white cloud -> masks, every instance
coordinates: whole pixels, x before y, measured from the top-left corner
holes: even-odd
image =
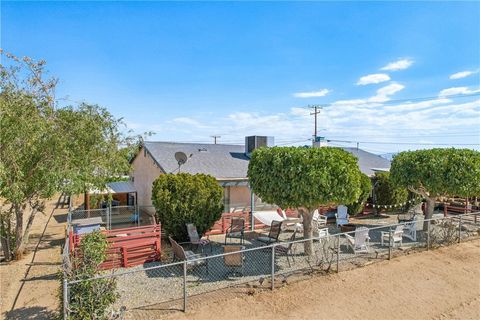
[[[377,90],[377,95],[372,99],[375,99],[375,102],[379,102],[388,101],[390,96],[404,89],[405,87],[406,86],[397,83],[393,83],[389,85],[388,85]]]
[[[374,108],[378,106],[382,103],[390,100],[390,96],[404,89],[405,86],[394,82],[377,90],[375,95],[371,97],[362,99],[338,100],[331,105],[336,106],[341,106],[343,107],[348,106],[353,107],[357,107],[361,106],[369,108]]]
[[[391,80],[390,79],[389,75],[380,73],[378,74],[372,74],[361,77],[356,84],[358,85],[362,85],[375,84],[387,81]]]
[[[453,74],[449,76],[449,79],[459,79],[467,77],[478,72],[479,71],[468,71],[469,70],[465,71],[459,72]]]
[[[321,97],[326,96],[330,91],[331,90],[325,89],[320,89],[319,91],[303,92],[294,93],[293,96],[299,98],[304,98]]]
[[[395,71],[402,70],[409,68],[414,62],[412,59],[406,58],[407,59],[402,59],[392,62],[381,68],[381,70],[391,71]]]
[[[472,94],[480,92],[480,89],[472,90],[467,87],[452,87],[450,88],[444,89],[440,91],[439,95],[440,97],[444,97],[453,95],[466,94]]]

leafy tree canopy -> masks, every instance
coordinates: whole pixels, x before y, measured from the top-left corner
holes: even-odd
[[[212,228],[214,223],[220,218],[223,211],[223,190],[214,177],[203,174],[197,174],[193,175],[186,173],[180,173],[178,174],[162,174],[153,182],[152,197],[152,202],[156,209],[157,216],[167,234],[171,235],[179,241],[183,241],[188,239],[188,234],[186,228],[186,223],[193,223],[196,227],[199,234],[203,234]]]
[[[390,170],[392,181],[398,185],[409,189],[424,196],[435,197],[443,195],[458,196],[466,197],[480,195],[480,152],[468,149],[442,148],[402,152],[395,156]]]
[[[318,148],[290,147],[274,147],[270,148],[261,148],[254,151],[249,164],[248,175],[250,183],[255,193],[261,197],[263,201],[285,207],[297,208],[302,207],[314,210],[321,205],[332,204],[352,203],[358,199],[361,192],[360,188],[361,182],[361,173],[358,167],[357,160],[353,155],[339,148],[326,147]]]
[[[0,191],[3,204],[8,204],[10,208],[0,214],[0,229],[3,249],[13,247],[19,256],[28,238],[29,230],[36,213],[44,208],[43,201],[58,192],[74,193],[83,192],[91,187],[102,189],[107,181],[126,174],[129,170],[129,161],[121,147],[128,148],[133,139],[122,132],[123,120],[114,118],[105,108],[84,103],[77,106],[60,107],[54,97],[56,79],[46,79],[45,61],[34,61],[28,57],[20,58],[0,50],[0,53],[6,62],[0,66]],[[14,246],[4,243],[5,239],[11,239],[11,226],[15,227]],[[24,214],[28,209],[29,213],[26,226],[24,226]],[[4,254],[9,259],[10,251]],[[14,223],[12,224],[12,214],[14,212]]]

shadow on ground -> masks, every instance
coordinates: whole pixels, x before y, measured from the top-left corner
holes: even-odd
[[[18,308],[10,311],[5,314],[7,320],[41,319],[58,319],[59,317],[58,312],[52,311],[47,309],[43,307],[29,307],[25,308]]]

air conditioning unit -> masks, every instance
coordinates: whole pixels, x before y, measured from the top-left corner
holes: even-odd
[[[270,136],[247,136],[249,137],[245,137],[245,154],[249,157],[254,150],[261,147],[270,147],[274,146],[274,137]]]

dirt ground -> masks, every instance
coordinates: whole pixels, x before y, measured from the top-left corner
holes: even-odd
[[[309,280],[293,283],[272,292],[262,292],[252,296],[244,295],[194,303],[187,313],[176,312],[167,315],[165,319],[175,320],[184,319],[224,319],[228,313],[228,319],[360,319],[480,319],[480,241],[477,240],[432,251],[415,253],[353,270],[327,276],[316,276]]]
[[[45,214],[40,213],[36,215],[28,245],[29,253],[19,261],[0,264],[0,276],[1,292],[0,305],[0,319],[51,319],[55,317],[58,306],[59,281],[57,275],[61,265],[61,246],[63,245],[65,228],[64,224],[66,220],[67,204],[56,209],[58,199],[53,199],[47,203]]]

